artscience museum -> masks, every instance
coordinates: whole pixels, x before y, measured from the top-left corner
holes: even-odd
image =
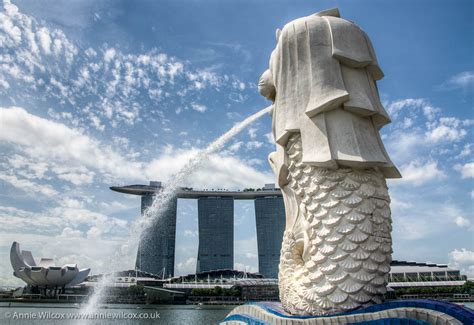
[[[17,242],[13,242],[10,253],[10,259],[14,272],[13,274],[31,286],[46,290],[51,289],[56,290],[74,286],[83,282],[89,274],[90,268],[79,269],[77,264],[66,264],[62,266],[55,266],[52,258],[41,258],[37,264],[31,252],[32,251],[20,250],[20,244]]]

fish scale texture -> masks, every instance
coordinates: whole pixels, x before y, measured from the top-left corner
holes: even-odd
[[[381,172],[375,169],[363,169],[341,168],[334,170],[317,167],[302,163],[302,148],[300,134],[290,137],[285,149],[288,156],[288,184],[285,193],[292,192],[300,209],[293,228],[285,231],[282,245],[279,271],[280,297],[284,309],[291,314],[320,315],[347,311],[375,303],[380,303],[386,289],[392,253],[390,200],[385,179]]]

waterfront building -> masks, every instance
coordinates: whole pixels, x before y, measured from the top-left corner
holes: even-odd
[[[268,196],[266,197],[260,197],[255,199],[255,210],[257,237],[258,259],[259,272],[267,278],[278,278],[278,269],[282,239],[285,227],[285,211],[283,199],[281,196]]]
[[[428,287],[451,286],[461,286],[466,282],[467,278],[465,275],[461,275],[459,270],[449,267],[445,264],[425,263],[401,261],[394,260],[391,264],[391,270],[389,276],[389,287],[393,288],[416,287]]]
[[[169,202],[167,207],[161,216],[153,218],[153,222],[151,226],[143,231],[138,248],[136,263],[136,267],[140,270],[154,274],[158,274],[164,277],[170,277],[174,275],[175,249],[176,226],[177,198],[175,197]],[[141,196],[141,207],[142,215],[152,205],[155,195],[149,194]],[[151,186],[161,187],[160,182],[150,182]]]
[[[257,234],[257,240],[259,260],[259,272],[270,278],[276,278],[278,273],[278,266],[282,239],[285,226],[285,217],[284,206],[280,189],[276,188],[274,184],[266,184],[262,189],[245,189],[241,191],[211,190],[194,190],[190,188],[181,188],[176,192],[176,196],[173,201],[143,236],[139,246],[136,264],[139,270],[168,277],[174,275],[175,243],[177,199],[198,199],[199,246],[196,271],[200,272],[221,269],[233,269],[234,259],[234,200],[254,200]],[[150,182],[150,185],[132,185],[121,187],[110,187],[115,191],[128,194],[138,195],[142,197],[142,213],[151,205],[155,196],[159,194],[162,189],[161,182]]]
[[[200,272],[224,269],[233,269],[234,253],[233,247],[234,241],[234,206],[232,197],[200,197],[198,200],[198,218],[199,240],[198,257],[197,259],[196,272]]]
[[[17,242],[13,242],[10,251],[10,260],[13,270],[13,275],[22,280],[28,285],[41,291],[45,295],[49,295],[54,296],[63,291],[67,287],[72,287],[81,284],[87,277],[90,271],[90,268],[79,269],[77,264],[66,264],[62,266],[56,266],[52,258],[42,258],[37,262],[30,251],[20,250],[20,244]]]

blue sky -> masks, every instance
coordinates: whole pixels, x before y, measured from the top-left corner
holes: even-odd
[[[257,93],[256,84],[261,73],[267,68],[269,56],[275,45],[275,29],[296,18],[332,7],[339,7],[342,17],[355,21],[370,35],[386,77],[378,83],[382,100],[394,122],[381,131],[388,151],[405,178],[389,182],[393,214],[394,258],[451,264],[474,277],[473,206],[474,195],[473,94],[474,82],[472,1],[104,1],[24,1],[0,1],[0,196],[0,284],[19,284],[12,276],[8,258],[10,242],[17,240],[37,256],[55,257],[59,264],[74,261],[93,268],[93,274],[102,271],[139,213],[139,198],[112,192],[107,187],[158,180],[165,181],[194,154],[237,122],[269,104]],[[265,116],[235,138],[189,179],[189,186],[213,188],[258,187],[274,179],[265,157],[273,150],[270,116]],[[197,249],[197,202],[181,200],[179,204],[176,269],[178,274],[194,272]],[[254,214],[252,202],[235,202],[235,268],[255,271],[257,264]],[[124,257],[120,268],[133,267],[133,259]]]

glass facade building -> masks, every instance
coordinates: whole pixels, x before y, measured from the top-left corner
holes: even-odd
[[[199,242],[196,271],[201,272],[234,268],[234,200],[254,200],[257,232],[258,256],[259,272],[267,278],[277,278],[280,252],[282,239],[285,226],[285,214],[284,205],[280,189],[276,188],[274,184],[266,184],[262,189],[247,189],[240,191],[214,190],[196,190],[186,187],[180,188],[176,191],[176,195],[162,216],[155,218],[154,224],[142,234],[137,254],[136,265],[139,270],[166,277],[174,276],[177,206],[177,199],[196,199],[198,203],[198,220]],[[151,181],[149,185],[142,185],[114,186],[110,188],[114,191],[134,195],[141,196],[141,206],[142,214],[152,203],[155,195],[159,195],[163,188],[161,182]]]
[[[285,212],[283,198],[280,196],[274,196],[272,197],[261,197],[255,199],[255,210],[258,252],[258,258],[259,272],[267,278],[278,278],[278,269],[282,239],[285,227]]]
[[[234,251],[233,247],[234,241],[234,199],[231,197],[202,197],[198,199],[198,218],[199,240],[198,257],[197,259],[196,272],[201,272],[222,269],[233,269],[234,255]]]
[[[154,223],[149,228],[144,231],[140,240],[137,256],[136,263],[137,268],[142,271],[160,275],[167,277],[174,275],[175,247],[176,227],[177,198],[176,196],[170,203],[163,215],[154,219]],[[141,199],[141,210],[142,214],[153,203],[154,195],[143,195]]]

